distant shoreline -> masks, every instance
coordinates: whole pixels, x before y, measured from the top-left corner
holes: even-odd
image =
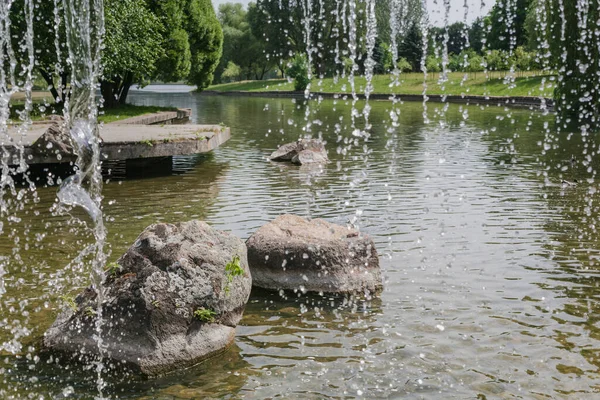
[[[508,106],[513,107],[540,109],[544,102],[548,110],[553,110],[554,106],[554,99],[528,96],[492,96],[470,95],[443,95],[433,94],[429,95],[415,94],[390,94],[374,93],[369,96],[369,100],[384,101],[392,101],[395,99],[398,101],[424,102],[423,101],[439,103],[443,102],[454,103],[478,105]],[[228,91],[206,90],[199,93],[203,95],[216,96],[231,96],[281,98],[305,98],[305,93],[302,91]],[[352,100],[352,93],[310,92],[309,99],[333,99]],[[357,99],[363,100],[367,97],[362,93],[356,93]]]

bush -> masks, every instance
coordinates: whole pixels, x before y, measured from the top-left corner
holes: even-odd
[[[412,66],[408,60],[406,58],[402,57],[397,61],[397,67],[399,71],[404,72],[408,72],[412,71]]]
[[[432,55],[431,55],[427,57],[426,62],[426,67],[428,72],[434,73],[441,72],[441,60],[438,58]]]
[[[297,91],[302,91],[306,89],[310,83],[309,72],[309,66],[307,58],[304,54],[296,54],[290,61],[288,68],[286,72],[288,76],[294,80],[294,89]]]
[[[222,78],[229,82],[238,80],[242,72],[240,66],[231,61],[229,61],[226,68],[225,69],[221,75]]]

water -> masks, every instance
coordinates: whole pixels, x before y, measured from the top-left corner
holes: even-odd
[[[598,166],[582,158],[584,143],[565,135],[550,142],[543,127],[553,116],[526,110],[452,105],[442,114],[443,104],[429,103],[427,116],[432,124],[424,124],[421,103],[401,103],[398,128],[389,131],[391,102],[371,101],[369,157],[357,149],[345,157],[335,151],[339,144],[334,124],[341,123],[341,136],[350,137],[352,97],[347,101],[324,100],[311,106],[311,115],[322,123],[313,125],[313,135],[323,133],[332,162],[321,172],[265,160],[276,145],[297,139],[304,125],[305,105],[288,99],[212,97],[193,94],[135,93],[130,96],[133,103],[191,107],[196,123],[224,123],[232,127],[232,140],[211,154],[177,160],[177,173],[149,178],[122,180],[115,176],[104,187],[104,214],[113,259],[120,256],[146,226],[157,221],[172,222],[199,218],[246,239],[261,225],[283,213],[310,215],[342,224],[355,222],[376,240],[386,285],[380,300],[344,306],[342,299],[314,296],[281,298],[277,293],[254,291],[237,332],[236,344],[221,356],[192,369],[150,380],[128,375],[107,376],[106,396],[135,399],[246,398],[545,398],[591,398],[598,392],[600,339],[598,323],[598,251],[596,184],[591,178]],[[48,214],[57,190],[39,185],[39,202],[25,204],[28,221],[6,222],[6,232],[29,231],[27,251],[21,251],[23,273],[10,273],[3,299],[14,308],[5,319],[24,318],[32,342],[51,324],[61,306],[58,295],[88,284],[77,264],[64,266],[94,239],[85,228],[86,213],[79,211],[80,222]],[[3,397],[33,393],[57,399],[65,390],[74,398],[90,398],[96,393],[95,375],[67,365],[52,365],[4,354],[1,360]],[[0,254],[12,254],[11,234],[0,239]],[[560,183],[577,179],[577,187]],[[439,118],[445,118],[444,129],[439,128]],[[590,138],[589,149],[597,148]]]

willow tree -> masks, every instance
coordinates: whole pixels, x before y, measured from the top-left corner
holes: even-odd
[[[598,1],[580,2],[576,0],[549,0],[550,8],[550,33],[549,42],[557,64],[558,72],[558,80],[555,92],[555,100],[558,118],[562,127],[571,128],[575,127],[583,130],[598,129],[598,121],[600,113],[600,70],[599,66],[600,58],[599,44],[600,40],[600,33],[598,29],[599,11]]]

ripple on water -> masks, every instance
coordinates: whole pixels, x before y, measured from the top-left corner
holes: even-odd
[[[587,190],[544,185],[546,171],[550,181],[560,182],[560,169],[553,167],[561,155],[541,154],[536,144],[542,137],[543,118],[535,119],[528,133],[514,138],[514,131],[528,122],[529,112],[511,110],[515,125],[494,118],[505,110],[469,108],[469,118],[461,128],[462,110],[451,104],[446,115],[451,130],[423,124],[421,104],[404,103],[399,127],[392,138],[380,121],[388,121],[387,102],[375,102],[372,110],[373,131],[368,146],[371,151],[366,162],[361,148],[345,158],[336,152],[337,138],[332,127],[350,109],[341,102],[324,101],[313,116],[323,122],[318,128],[329,143],[331,163],[318,172],[265,160],[278,144],[298,138],[305,116],[289,100],[138,93],[131,98],[136,102],[193,106],[197,123],[223,122],[232,127],[232,140],[209,155],[176,159],[174,173],[119,181],[117,176],[105,188],[105,205],[113,257],[120,255],[146,226],[157,221],[173,222],[197,217],[246,239],[260,226],[284,212],[323,218],[341,224],[354,223],[375,239],[384,272],[385,288],[380,300],[345,302],[339,298],[254,291],[238,330],[236,345],[221,357],[187,371],[145,381],[135,379],[112,383],[110,390],[121,398],[383,398],[590,398],[598,392],[600,341],[598,298],[598,237],[592,225],[598,216]],[[28,224],[6,224],[5,229],[28,230],[29,235],[51,233],[27,250],[22,285],[8,286],[9,296],[28,298],[30,310],[47,300],[52,312],[34,310],[26,322],[40,333],[52,322],[56,300],[49,288],[54,277],[70,275],[62,269],[88,239],[78,239],[84,230],[68,225],[66,218],[46,216],[56,194],[55,188],[40,189],[40,202],[28,204]],[[50,383],[57,370],[28,372],[24,367],[12,383],[36,377],[43,383],[35,387],[21,382],[22,391],[59,392],[69,383],[83,393],[94,393],[94,382],[78,383],[82,376],[65,374],[57,384]],[[82,282],[62,277],[60,288],[68,289]],[[14,243],[2,242],[2,254],[9,254]],[[284,134],[264,134],[273,127],[286,129]],[[576,144],[565,142],[565,152],[576,151]],[[44,278],[33,268],[44,261]],[[514,150],[507,151],[507,138],[513,139]],[[489,130],[491,120],[498,129]],[[299,126],[287,125],[289,118]]]

